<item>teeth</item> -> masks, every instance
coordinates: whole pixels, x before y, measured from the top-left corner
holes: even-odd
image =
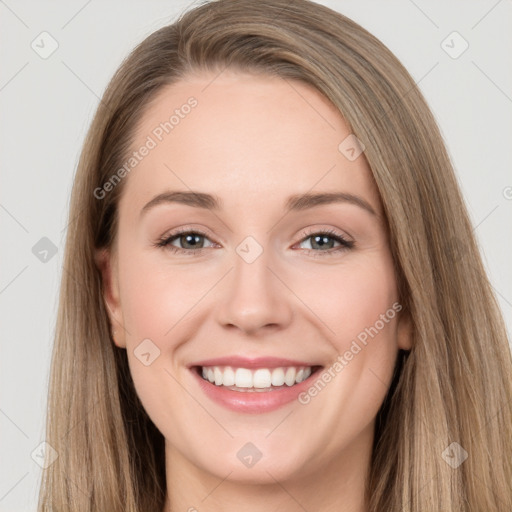
[[[253,377],[253,387],[258,388],[267,388],[272,385],[271,378],[271,374],[270,370],[266,369],[259,369],[254,372]]]
[[[291,386],[295,383],[296,373],[296,369],[292,367],[290,367],[286,370],[285,377],[285,381],[286,385]]]
[[[217,367],[215,367],[214,370],[214,381],[216,386],[222,385],[223,379],[223,374],[221,370]]]
[[[238,387],[248,388],[253,387],[252,380],[252,374],[250,370],[242,368],[238,368],[235,373],[235,386]]]
[[[222,386],[239,388],[244,389],[262,389],[274,387],[280,387],[284,385],[292,386],[303,381],[309,377],[312,371],[311,367],[280,367],[271,369],[263,368],[252,370],[244,368],[221,367],[216,366],[214,367],[202,367],[202,375],[204,379],[217,386]]]
[[[275,368],[272,372],[271,380],[272,386],[281,386],[284,384],[285,380],[285,374],[283,368]]]
[[[235,373],[231,367],[228,367],[224,369],[224,370],[222,378],[222,384],[226,386],[231,386],[235,385]]]

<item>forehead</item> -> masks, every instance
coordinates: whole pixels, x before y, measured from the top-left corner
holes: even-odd
[[[336,107],[313,86],[294,80],[224,70],[221,74],[205,73],[192,75],[161,90],[148,105],[138,124],[132,144],[133,152],[144,146],[151,147],[129,173],[122,200],[139,205],[150,197],[167,189],[196,190],[214,193],[229,200],[258,202],[274,200],[278,202],[293,194],[320,191],[340,191],[362,194],[379,210],[379,199],[364,154],[351,162],[338,147],[350,134],[349,129]]]

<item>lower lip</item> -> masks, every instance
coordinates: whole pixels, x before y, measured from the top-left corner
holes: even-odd
[[[260,391],[235,391],[222,386],[217,386],[204,379],[197,373],[196,368],[191,368],[192,373],[198,381],[200,387],[205,394],[211,399],[217,403],[233,411],[245,413],[261,413],[273,411],[297,399],[298,395],[309,387],[312,383],[312,379],[316,379],[321,368],[314,372],[305,380],[300,383],[290,386],[286,385],[282,388],[264,392]]]

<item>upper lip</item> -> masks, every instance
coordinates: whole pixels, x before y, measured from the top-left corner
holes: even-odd
[[[307,367],[320,366],[320,365],[309,362],[294,360],[285,358],[267,357],[248,358],[239,356],[227,356],[217,358],[199,361],[189,365],[189,368],[200,366],[202,367],[215,366],[230,366],[238,368],[272,368],[292,366],[299,367]]]

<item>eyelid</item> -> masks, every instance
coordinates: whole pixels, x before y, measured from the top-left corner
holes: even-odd
[[[315,256],[329,256],[345,250],[353,249],[355,243],[352,237],[335,228],[324,228],[308,226],[302,233],[301,238],[293,245],[295,246],[302,243],[314,235],[325,235],[338,241],[341,245],[336,248],[332,248],[326,251],[310,249],[301,249],[308,254],[314,254]],[[153,245],[158,248],[167,249],[174,253],[186,254],[190,256],[199,255],[210,247],[204,247],[196,249],[185,249],[171,245],[171,241],[178,238],[182,234],[188,234],[192,233],[198,235],[207,239],[214,244],[217,244],[211,239],[205,228],[195,228],[191,225],[176,228],[176,229],[159,237]]]
[[[157,239],[160,240],[164,240],[176,237],[179,235],[186,233],[195,233],[210,239],[216,237],[206,228],[202,227],[197,227],[192,224],[169,230]],[[221,237],[216,236],[220,239]]]
[[[158,238],[155,243],[152,244],[153,246],[165,249],[169,247],[172,247],[171,251],[178,252],[185,252],[190,254],[197,253],[207,248],[201,248],[194,250],[189,250],[169,245],[171,240],[179,238],[180,235],[184,234],[193,233],[197,235],[201,236],[209,240],[214,244],[216,243],[211,238],[209,234],[206,229],[202,228],[195,228],[189,225],[187,226],[181,227],[166,233]]]
[[[342,253],[355,247],[355,243],[352,237],[346,235],[338,229],[332,228],[319,228],[311,227],[306,229],[301,238],[295,245],[298,245],[306,241],[314,235],[323,235],[336,240],[340,245],[337,247],[326,250],[303,249],[308,255],[312,255],[314,257],[326,258],[339,255]]]
[[[353,237],[346,232],[339,229],[330,227],[331,228],[322,228],[312,226],[314,227],[308,227],[304,228],[304,232],[302,233],[302,237],[300,241],[302,241],[307,238],[315,234],[327,234],[331,236],[341,238],[347,242],[353,243],[354,241]]]

